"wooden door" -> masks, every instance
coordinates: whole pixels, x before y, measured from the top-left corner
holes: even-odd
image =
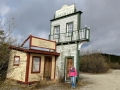
[[[66,80],[70,79],[69,78],[69,70],[71,65],[73,65],[73,61],[72,58],[67,58],[66,61],[66,73],[65,77],[66,75]]]
[[[51,78],[51,69],[52,65],[51,67],[52,61],[52,57],[45,56],[47,57],[45,57],[44,70],[44,78],[48,80],[52,79]]]

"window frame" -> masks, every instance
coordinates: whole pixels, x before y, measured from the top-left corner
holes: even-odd
[[[33,56],[32,59],[31,72],[32,73],[40,73],[41,60],[41,57],[37,56]],[[39,58],[39,66],[38,67],[40,68],[36,68],[39,70],[35,71],[34,70],[34,66],[33,68],[34,64],[34,58]]]
[[[53,36],[54,34],[54,39],[58,39],[60,34],[60,25],[56,25],[55,27],[54,25]],[[54,28],[58,27],[59,29],[58,33],[57,31],[56,33],[57,29]]]
[[[67,23],[66,24],[66,36],[71,37],[72,36],[73,28],[73,22],[69,22]],[[68,31],[70,30],[68,26],[70,24],[72,24],[72,28],[70,32]]]
[[[14,59],[13,66],[19,66],[20,62],[20,56],[14,56]],[[16,62],[16,58],[18,58],[17,63],[14,62]]]

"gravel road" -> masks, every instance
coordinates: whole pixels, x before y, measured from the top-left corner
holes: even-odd
[[[85,81],[89,83],[85,85],[81,87],[80,86],[80,90],[120,90],[120,70],[112,70],[111,72],[104,74],[96,74],[98,75],[94,74],[85,74],[87,73],[83,74],[85,73],[80,74],[81,77],[83,82],[85,82]]]

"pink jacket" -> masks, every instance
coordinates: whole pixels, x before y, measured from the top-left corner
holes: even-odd
[[[74,68],[70,68],[69,71],[69,76],[76,76],[77,74],[76,69]]]

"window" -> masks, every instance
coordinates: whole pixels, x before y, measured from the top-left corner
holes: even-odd
[[[54,26],[54,38],[59,38],[60,28],[59,24],[58,26]]]
[[[72,35],[73,27],[73,22],[69,22],[71,23],[67,23],[67,36],[71,36]]]
[[[40,64],[41,58],[36,56],[33,56],[32,61],[32,68],[31,73],[40,73]]]
[[[54,26],[54,34],[59,34],[60,28],[59,24],[58,26]]]
[[[14,60],[13,65],[15,66],[19,66],[20,58],[20,56],[14,56]]]

